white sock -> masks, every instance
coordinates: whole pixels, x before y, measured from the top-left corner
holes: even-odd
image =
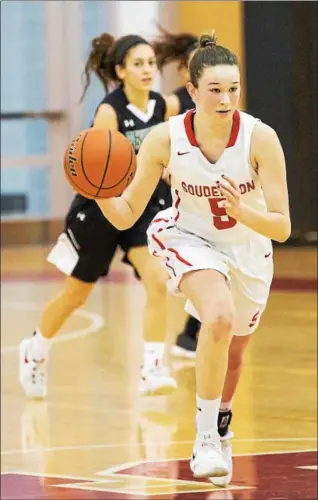
[[[40,360],[44,358],[45,360],[48,356],[49,350],[51,346],[51,342],[52,342],[50,338],[47,338],[42,335],[39,329],[37,329],[32,339],[32,354],[35,360]]]
[[[220,405],[220,412],[226,412],[232,409],[232,400],[228,402],[224,402],[222,401]]]
[[[196,421],[197,431],[199,434],[203,432],[210,431],[215,431],[216,434],[218,434],[218,429],[217,425],[219,409],[220,407],[221,397],[213,400],[208,400],[202,399],[197,396],[196,395],[197,412],[196,417]]]
[[[164,343],[162,342],[144,342],[144,351],[145,355],[149,354],[150,355],[158,355],[160,358],[163,353],[164,349]]]
[[[157,360],[161,360],[164,350],[164,344],[159,342],[144,342],[144,347],[143,364],[142,366],[146,368],[150,366],[151,368],[156,361]]]

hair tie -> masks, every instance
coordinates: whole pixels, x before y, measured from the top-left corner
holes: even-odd
[[[206,42],[205,46],[207,46],[212,45],[210,46],[216,45],[216,42],[214,41],[209,41],[207,42]]]

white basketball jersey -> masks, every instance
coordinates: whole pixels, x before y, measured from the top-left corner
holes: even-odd
[[[257,174],[250,164],[250,147],[252,131],[259,120],[243,112],[235,111],[230,140],[223,154],[215,164],[210,163],[201,152],[196,141],[193,129],[193,119],[195,110],[190,110],[186,114],[173,117],[169,119],[171,146],[171,151],[168,169],[171,179],[171,185],[173,200],[173,215],[176,226],[180,229],[197,235],[211,242],[240,243],[256,235],[256,233],[227,215],[224,208],[219,207],[219,201],[224,200],[218,188],[218,183],[222,180],[221,176],[225,174],[236,182],[241,192],[243,203],[258,210],[266,211],[266,204]]]

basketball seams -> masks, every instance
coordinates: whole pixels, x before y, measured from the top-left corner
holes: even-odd
[[[120,183],[124,181],[128,174],[131,167],[133,158],[134,156],[134,151],[132,146],[131,148],[131,153],[130,162],[128,167],[125,173],[121,179],[115,184],[114,184],[111,186],[105,187],[101,187],[101,189],[111,189],[117,187]]]
[[[95,196],[95,198],[98,198],[99,193],[102,188],[103,183],[106,176],[109,164],[110,154],[111,156],[112,142],[112,135],[110,130],[108,131],[109,135],[108,148],[108,153],[105,166],[103,175],[101,180],[100,185],[97,192]]]
[[[83,158],[84,156],[84,144],[88,132],[87,132],[82,142],[81,147],[80,157],[81,165],[81,169],[85,178],[89,184],[93,187],[97,189],[99,189],[100,186],[94,184],[88,177],[85,170]],[[95,197],[98,195],[94,196]],[[103,180],[102,181],[103,183]]]
[[[79,186],[74,182],[74,178],[70,176],[69,172],[68,172],[67,168],[64,168],[65,173],[71,185],[76,192],[76,189],[78,193],[81,194],[89,199],[94,199],[94,195],[86,191],[80,186]],[[83,194],[81,193],[85,193],[85,195]]]
[[[92,194],[88,192],[80,186],[79,186],[74,182],[74,178],[70,176],[69,171],[68,173],[67,167],[64,167],[65,174],[73,188],[76,191],[89,199],[94,199],[98,196]],[[103,191],[111,189],[113,189],[113,187],[117,187],[119,183],[118,182],[115,186],[107,187],[101,187],[100,190]],[[133,153],[131,156],[131,162],[126,174],[127,177],[127,175],[131,166],[133,157]],[[125,180],[125,176],[121,181],[122,182]]]

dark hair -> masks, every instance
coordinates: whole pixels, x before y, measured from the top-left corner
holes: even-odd
[[[160,70],[168,63],[174,61],[179,61],[179,68],[188,65],[188,59],[191,52],[199,47],[199,41],[196,35],[189,33],[172,34],[160,26],[157,27],[162,34],[153,42],[153,46],[156,56],[158,66]]]
[[[199,40],[199,47],[191,59],[189,67],[190,76],[190,80],[195,87],[197,87],[204,68],[219,65],[238,65],[238,59],[236,55],[227,48],[217,44],[217,38],[214,31],[209,34],[202,34]]]
[[[125,66],[125,58],[129,50],[141,44],[152,45],[143,38],[137,35],[126,35],[116,40],[113,36],[107,33],[102,33],[101,35],[93,39],[91,43],[92,47],[84,69],[84,88],[81,100],[82,101],[91,82],[91,72],[95,72],[95,73],[102,83],[106,92],[108,92],[111,83],[119,84],[120,80],[117,75],[115,69],[117,65]]]

